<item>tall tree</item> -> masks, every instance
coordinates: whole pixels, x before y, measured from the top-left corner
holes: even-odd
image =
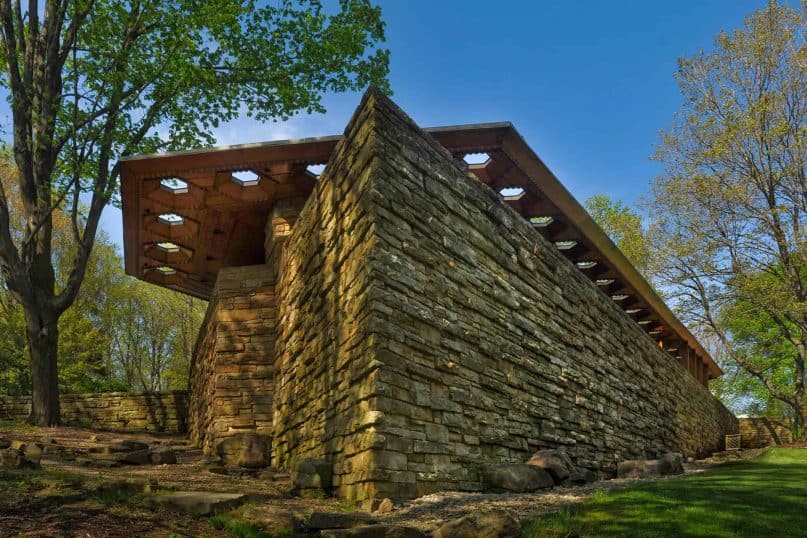
[[[335,13],[326,12],[319,0],[279,0],[268,5],[252,0],[63,0],[29,1],[25,8],[20,1],[0,0],[0,52],[5,68],[0,79],[12,107],[13,149],[26,224],[21,237],[13,236],[6,192],[0,189],[0,269],[8,289],[24,310],[29,344],[32,381],[32,422],[52,425],[59,421],[57,373],[58,320],[77,297],[97,231],[101,211],[116,193],[119,175],[118,157],[129,154],[195,146],[211,142],[210,129],[243,113],[264,121],[284,118],[299,111],[321,111],[323,92],[362,88],[371,82],[386,87],[388,52],[375,46],[385,38],[379,9],[366,0],[341,0]],[[57,286],[53,255],[53,211],[60,206],[72,216],[72,266],[63,285]]]
[[[744,27],[730,33],[719,33],[714,51],[679,60],[678,81],[685,101],[672,126],[665,131],[656,156],[666,169],[653,185],[651,212],[660,239],[652,252],[664,262],[659,264],[668,291],[674,292],[679,310],[721,344],[727,359],[762,386],[772,398],[791,408],[796,434],[802,434],[805,397],[805,361],[807,357],[807,249],[805,229],[807,214],[807,49],[804,5],[800,10],[773,2],[746,18]]]

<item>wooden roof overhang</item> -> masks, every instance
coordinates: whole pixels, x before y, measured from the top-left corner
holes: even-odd
[[[277,200],[309,195],[317,179],[308,167],[326,164],[340,136],[324,137],[250,144],[123,158],[121,162],[125,267],[128,275],[208,300],[220,267],[264,263],[264,230],[269,209]],[[705,367],[705,381],[724,373],[703,347],[535,153],[510,123],[494,123],[425,129],[459,160],[470,154],[488,154],[485,162],[468,165],[469,171],[500,194],[504,201],[532,223],[534,228],[555,245],[650,335],[682,363],[696,357]],[[245,182],[236,180],[240,172],[251,173]]]

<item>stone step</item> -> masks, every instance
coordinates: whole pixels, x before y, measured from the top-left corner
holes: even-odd
[[[148,502],[153,505],[160,506],[170,509],[189,513],[196,516],[207,516],[231,510],[245,503],[248,499],[248,495],[239,493],[198,492],[194,491],[179,491],[148,497]]]

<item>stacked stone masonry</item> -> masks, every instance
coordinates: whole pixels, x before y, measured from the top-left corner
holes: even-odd
[[[139,394],[117,393],[81,394],[65,394],[60,396],[61,419],[62,423],[72,425],[81,425],[103,430],[122,431],[142,431],[185,432],[187,424],[187,391],[175,391],[166,393],[149,393]],[[26,396],[18,397],[0,396],[0,419],[21,422],[27,420],[31,403],[30,397]]]
[[[737,432],[737,419],[692,376],[523,219],[384,97],[371,92],[365,99],[287,239],[278,281],[279,313],[274,449],[275,464],[285,465],[296,456],[320,456],[333,462],[335,487],[345,498],[410,497],[447,489],[480,490],[480,465],[490,462],[521,462],[539,448],[565,447],[579,466],[611,474],[618,459],[651,458],[672,450],[694,457],[722,448],[724,434]]]
[[[273,274],[268,266],[260,265],[225,268],[220,271],[195,350],[190,372],[189,432],[191,439],[209,454],[221,440],[241,432],[250,432],[267,436],[271,434],[273,407],[273,371],[276,305]]]
[[[763,417],[739,418],[739,432],[741,435],[741,448],[759,448],[791,443],[793,441],[792,432],[788,423],[782,419]]]
[[[737,420],[718,400],[533,228],[385,97],[371,91],[366,95],[308,200],[279,201],[267,219],[266,265],[221,270],[191,370],[190,435],[210,453],[216,440],[240,431],[272,433],[271,464],[288,468],[296,458],[317,457],[331,462],[336,493],[349,499],[406,498],[446,489],[481,490],[480,467],[487,463],[522,462],[537,449],[564,447],[578,466],[609,474],[623,458],[653,458],[671,450],[697,457],[723,448],[724,434],[737,433]]]

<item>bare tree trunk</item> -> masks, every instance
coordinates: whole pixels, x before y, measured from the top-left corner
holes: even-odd
[[[45,309],[38,311],[26,307],[25,314],[28,340],[30,348],[30,359],[32,378],[32,406],[29,421],[34,424],[44,426],[58,425],[60,421],[60,407],[58,383],[57,357],[58,353],[58,317],[55,313],[49,312]]]

